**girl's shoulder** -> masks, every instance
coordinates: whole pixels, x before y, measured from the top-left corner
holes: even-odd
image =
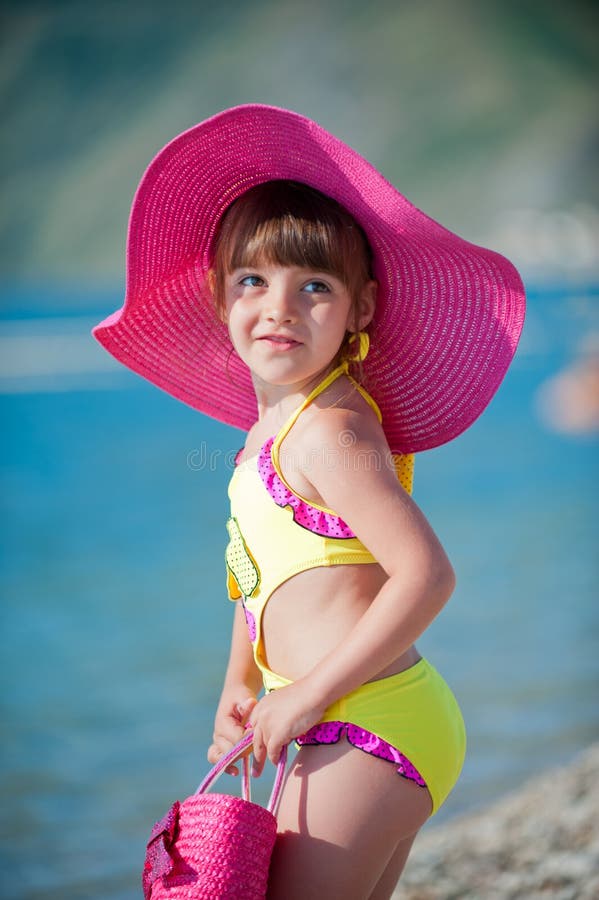
[[[383,453],[388,451],[388,444],[381,424],[374,409],[362,394],[354,381],[346,376],[341,376],[319,395],[314,400],[301,414],[285,438],[289,448],[293,447],[300,453],[313,454],[315,448],[323,448],[330,452],[351,450],[353,446],[364,442],[379,447]]]

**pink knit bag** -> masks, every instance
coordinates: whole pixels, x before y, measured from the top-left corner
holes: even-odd
[[[281,792],[286,765],[287,751],[283,749],[277,768],[275,780],[267,809],[250,801],[249,757],[244,757],[242,765],[242,797],[205,793],[226,767],[239,759],[252,743],[252,733],[248,734],[212,768],[195,793],[181,803],[175,802],[164,818],[154,825],[148,844],[142,880],[145,900],[241,900],[263,900],[266,895],[269,865],[277,830],[276,811]]]

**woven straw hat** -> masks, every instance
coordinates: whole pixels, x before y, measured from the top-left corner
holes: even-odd
[[[142,178],[133,202],[128,233],[125,305],[93,328],[93,335],[119,361],[180,400],[221,421],[248,431],[258,416],[249,370],[233,350],[226,327],[216,316],[204,280],[219,219],[232,202],[251,187],[269,180],[288,179],[305,183],[340,202],[362,226],[373,250],[374,276],[379,282],[376,314],[369,328],[371,350],[363,365],[364,383],[381,409],[386,436],[393,452],[415,452],[441,445],[466,430],[485,409],[502,380],[515,352],[524,321],[525,295],[521,279],[511,263],[498,254],[465,241],[418,210],[357,153],[314,122],[291,111],[252,103],[227,110],[178,135],[156,155]]]

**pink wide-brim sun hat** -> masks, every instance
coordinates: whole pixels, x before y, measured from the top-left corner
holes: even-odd
[[[291,111],[264,105],[250,104],[226,110],[178,135],[157,154],[143,175],[133,201],[128,231],[125,305],[93,328],[93,335],[117,360],[180,400],[220,421],[247,431],[259,415],[249,371],[233,349],[226,327],[217,317],[204,279],[212,261],[213,240],[220,218],[233,201],[255,185],[278,178],[303,182],[340,202],[362,226],[372,247],[374,275],[379,284],[375,317],[368,328],[371,349],[363,365],[363,382],[380,407],[386,436],[393,453],[419,452],[448,442],[469,427],[485,409],[503,379],[516,350],[524,319],[525,292],[516,268],[503,256],[465,241],[418,210],[365,159],[313,121]]]

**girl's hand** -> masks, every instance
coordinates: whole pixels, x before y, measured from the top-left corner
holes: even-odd
[[[255,778],[261,774],[267,757],[276,765],[283,747],[317,723],[322,717],[324,709],[314,704],[314,696],[308,682],[300,680],[270,693],[263,697],[253,708],[249,717],[249,722],[253,729],[253,748],[254,762],[252,768],[252,774]]]
[[[236,744],[242,739],[249,716],[257,702],[256,697],[244,685],[239,687],[226,689],[223,693],[216,713],[213,737],[213,742],[208,751],[207,756],[210,763],[214,764]],[[228,774],[237,775],[239,770],[236,766],[232,765],[225,770]]]

